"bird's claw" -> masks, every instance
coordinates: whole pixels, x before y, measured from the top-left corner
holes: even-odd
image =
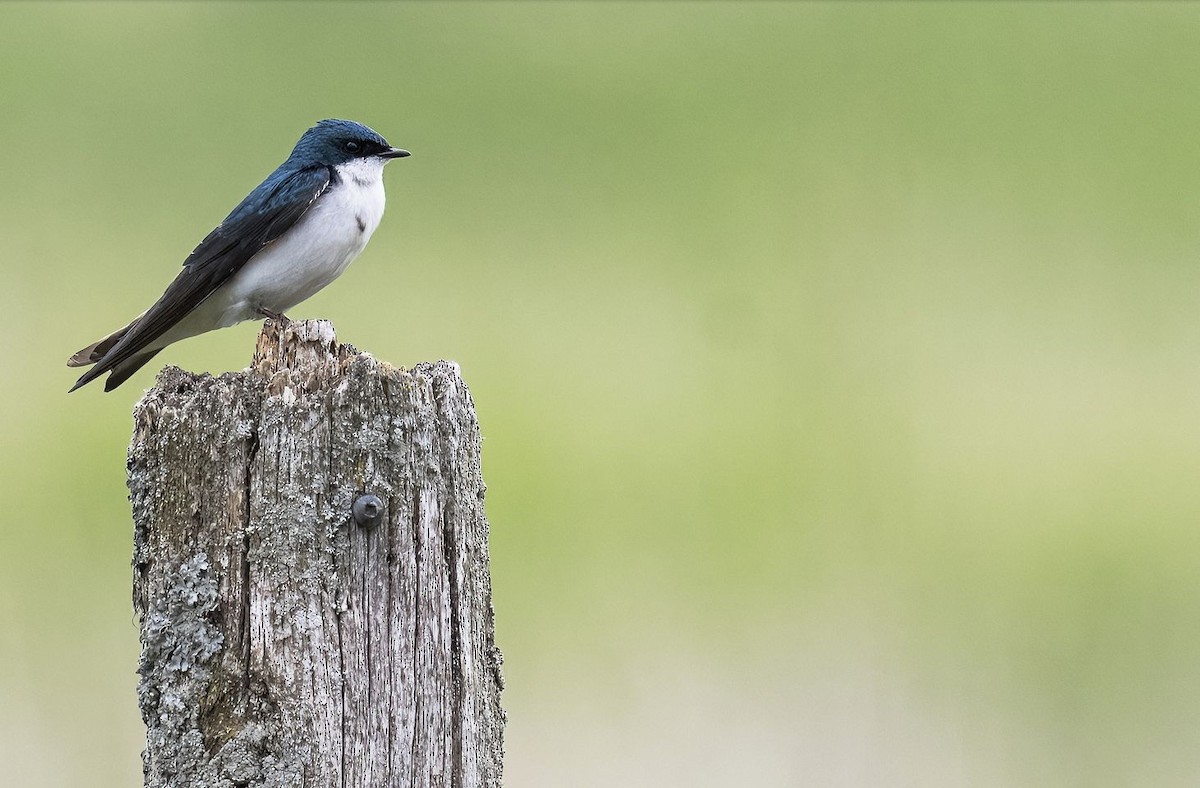
[[[259,315],[274,320],[284,326],[288,325],[291,321],[286,315],[281,312],[276,312],[260,306],[256,310]]]

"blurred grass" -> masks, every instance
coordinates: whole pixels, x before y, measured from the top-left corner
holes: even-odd
[[[122,475],[130,407],[152,370],[107,397],[89,389],[67,397],[66,355],[145,308],[191,248],[322,116],[354,117],[415,154],[388,168],[389,211],[370,248],[346,276],[299,311],[333,319],[343,339],[398,364],[448,356],[461,362],[483,420],[500,646],[506,651],[509,781],[527,785],[1192,785],[1200,774],[1192,736],[1200,705],[1197,561],[1200,457],[1197,224],[1200,8],[1181,4],[21,4],[0,5],[0,156],[8,182],[0,194],[8,362],[0,374],[0,760],[17,785],[118,785],[136,783],[141,734],[133,694],[136,641],[128,599],[129,520]],[[217,372],[246,364],[256,327],[244,326],[171,348],[163,362]]]

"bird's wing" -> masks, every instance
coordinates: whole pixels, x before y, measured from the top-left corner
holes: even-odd
[[[330,167],[318,166],[309,168],[287,170],[280,168],[243,200],[222,223],[205,237],[183,263],[183,269],[156,303],[131,325],[125,333],[73,387],[78,388],[136,355],[200,304],[246,264],[248,260],[295,225],[308,209],[328,188],[334,176]]]

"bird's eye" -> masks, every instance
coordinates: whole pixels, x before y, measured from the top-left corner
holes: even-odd
[[[361,147],[360,143],[349,139],[348,141],[344,142],[342,146],[345,152],[353,154],[360,151]]]

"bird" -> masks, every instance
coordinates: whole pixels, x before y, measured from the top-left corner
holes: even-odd
[[[129,324],[73,354],[68,361],[68,367],[92,366],[69,390],[74,391],[108,372],[104,391],[114,390],[163,348],[183,339],[249,320],[269,318],[287,322],[285,312],[333,282],[362,251],[380,222],[386,205],[382,170],[390,160],[410,156],[408,151],[393,147],[373,129],[351,120],[324,119],[304,132],[285,161],[248,195],[194,248],[160,298]]]

